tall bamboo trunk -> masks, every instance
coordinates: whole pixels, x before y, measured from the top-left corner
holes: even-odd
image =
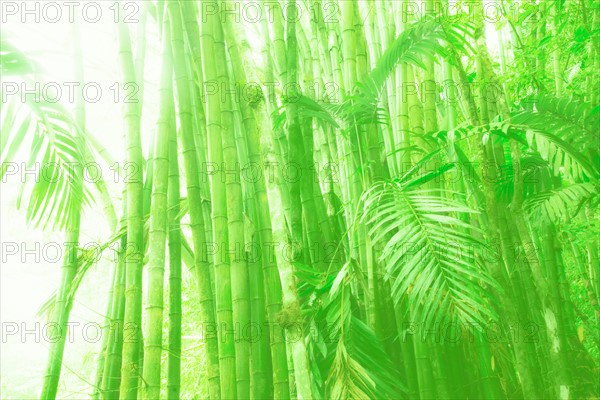
[[[121,375],[121,371],[123,340],[123,325],[125,302],[125,283],[126,279],[125,256],[127,241],[126,234],[118,243],[119,246],[116,255],[115,269],[116,279],[113,297],[110,329],[108,334],[109,342],[106,351],[106,360],[104,366],[103,376],[101,388],[101,395],[102,399],[118,399]],[[124,203],[124,215],[119,225],[124,227],[126,211],[126,207]],[[126,193],[122,202],[126,203]]]
[[[213,239],[218,252],[215,256],[214,262],[215,274],[215,293],[216,319],[218,323],[219,343],[219,365],[221,376],[221,397],[226,398],[236,398],[236,362],[235,355],[230,263],[225,252],[228,242],[228,236],[227,189],[225,183],[225,171],[222,170],[224,159],[222,137],[227,133],[223,130],[221,89],[215,91],[206,91],[207,108],[206,122],[208,138],[208,162],[213,168],[209,181],[211,192],[212,221]],[[223,41],[218,41],[220,28],[218,13],[207,13],[206,21],[201,28],[201,35],[204,81],[206,85],[214,85],[220,83],[219,74],[226,69],[226,60],[215,57],[224,46]],[[216,3],[206,4],[207,7],[219,7]]]
[[[278,399],[289,399],[288,371],[286,349],[283,332],[280,325],[276,323],[282,306],[282,292],[280,280],[275,261],[270,251],[274,244],[271,227],[270,206],[266,191],[265,181],[270,175],[265,166],[265,161],[261,158],[259,133],[259,116],[263,115],[265,104],[261,101],[253,110],[246,102],[242,101],[240,109],[245,130],[249,161],[254,165],[259,165],[261,174],[258,179],[253,179],[256,201],[257,224],[256,229],[258,235],[259,253],[264,280],[265,302],[267,317],[264,327],[268,327],[268,331],[262,330],[270,346],[272,374],[273,398]],[[258,84],[259,80],[255,74],[256,68],[250,61],[248,49],[243,54],[242,47],[239,41],[240,35],[236,33],[231,23],[226,19],[225,27],[234,74],[237,82],[248,82]],[[265,72],[265,82],[271,74]],[[253,320],[255,314],[253,310]]]
[[[227,228],[228,238],[227,247],[230,265],[231,297],[233,313],[232,323],[230,329],[234,332],[232,337],[235,345],[236,389],[237,399],[250,399],[250,343],[243,335],[250,325],[249,278],[247,261],[243,250],[246,243],[244,224],[244,201],[240,179],[240,166],[237,146],[236,148],[233,102],[238,99],[231,96],[229,92],[225,91],[221,113],[221,135],[223,155],[222,174],[225,174],[226,194]],[[216,21],[214,34],[217,59],[228,61],[226,53],[224,34],[221,22],[227,17],[224,12],[221,18]],[[232,88],[232,81],[229,77],[228,66],[225,61],[217,70],[217,80],[221,88]],[[211,104],[209,99],[209,108]]]
[[[140,112],[138,103],[134,100],[125,104],[124,116],[126,136],[127,164],[126,168],[132,171],[126,183],[127,189],[127,247],[125,257],[126,279],[123,356],[120,389],[120,399],[136,399],[139,385],[139,368],[141,344],[142,300],[142,271],[144,251],[143,191],[143,160],[140,133]],[[136,82],[136,75],[133,60],[129,28],[123,23],[119,23],[118,28],[120,61],[124,82]]]
[[[169,400],[179,400],[181,387],[181,350],[182,322],[182,250],[180,218],[180,183],[175,115],[174,105],[172,96],[169,102],[169,173],[167,208],[168,212],[168,240],[169,262],[169,314],[167,384],[167,395]]]
[[[153,169],[152,205],[150,211],[148,278],[146,305],[146,313],[147,321],[146,326],[143,377],[145,390],[144,397],[148,399],[159,399],[161,390],[161,357],[162,353],[163,301],[164,270],[167,232],[167,197],[169,178],[169,151],[171,122],[170,118],[171,102],[173,97],[172,82],[172,66],[168,14],[165,14],[164,27],[162,41],[162,60],[160,90],[160,107],[157,130]]]
[[[115,263],[112,273],[110,288],[108,294],[108,298],[104,322],[101,330],[102,334],[102,340],[96,364],[96,369],[94,375],[94,386],[92,394],[92,398],[96,400],[100,398],[102,390],[102,382],[110,344],[110,331],[112,322],[115,299],[115,290],[119,278],[118,273],[117,263]]]
[[[296,337],[290,344],[291,358],[293,362],[296,392],[299,399],[313,399],[306,349],[303,336],[296,338],[298,334],[297,328],[303,326],[299,306],[293,267],[289,256],[285,254],[285,249],[292,245],[289,240],[285,216],[285,209],[283,201],[283,194],[286,189],[281,180],[281,176],[277,174],[274,178],[266,180],[266,187],[270,210],[273,241],[276,245],[275,252],[282,288],[282,311],[271,321],[276,323],[285,330],[286,337]],[[271,127],[269,134],[261,135],[261,149],[263,153],[263,162],[272,164],[277,161],[273,150],[275,145],[273,133],[268,116],[263,110],[257,117],[258,125]]]
[[[198,287],[200,294],[201,323],[203,338],[207,344],[209,380],[209,395],[211,399],[221,399],[217,328],[215,314],[215,306],[208,262],[202,255],[206,253],[207,245],[204,228],[205,223],[203,215],[198,163],[194,138],[189,82],[184,47],[181,9],[179,3],[169,1],[167,10],[170,14],[171,34],[174,62],[174,70],[176,83],[180,126],[180,138],[181,148],[184,158],[184,166],[188,198],[188,203],[194,251],[194,271],[197,277]]]

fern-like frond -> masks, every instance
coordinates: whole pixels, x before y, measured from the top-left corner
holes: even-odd
[[[373,89],[382,88],[390,74],[394,71],[397,63],[408,63],[424,69],[426,68],[424,61],[426,59],[433,59],[437,56],[445,57],[447,54],[446,50],[442,44],[442,41],[455,41],[457,36],[460,35],[456,30],[463,27],[458,24],[453,24],[454,28],[450,29],[445,29],[440,22],[434,19],[424,19],[410,26],[398,36],[378,61],[376,66],[366,81],[374,83]],[[448,31],[459,34],[451,37],[447,34]]]
[[[468,323],[483,323],[495,318],[490,302],[490,287],[498,288],[496,283],[485,270],[481,262],[484,244],[475,238],[479,230],[456,216],[477,213],[456,200],[457,193],[408,189],[397,183],[382,183],[374,186],[364,194],[364,212],[363,221],[367,224],[372,241],[384,244],[381,258],[386,266],[387,277],[391,280],[392,294],[398,304],[406,293],[419,306],[425,323],[439,323],[453,319]]]
[[[510,127],[504,127],[504,131],[512,135],[518,135],[521,139],[525,138],[529,146],[538,152],[550,165],[556,175],[561,174],[569,178],[580,182],[600,178],[600,149],[598,145],[600,128],[600,113],[587,103],[582,103],[565,99],[558,99],[546,96],[541,96],[525,103],[522,109],[514,113],[511,117]]]
[[[327,103],[321,104],[302,94],[298,94],[293,100],[288,100],[295,102],[298,108],[299,115],[301,119],[313,118],[325,129],[326,127],[339,128],[339,126],[334,117],[326,107]],[[286,114],[285,107],[281,107],[275,116],[274,121],[274,125],[276,129],[280,129],[286,121]]]
[[[296,264],[296,273],[298,277],[303,308],[307,315],[311,315],[310,324],[312,333],[309,337],[308,344],[314,377],[313,384],[319,393],[324,393],[324,399],[400,399],[405,397],[406,389],[402,384],[399,372],[374,331],[356,316],[357,303],[353,287],[362,272],[355,261],[348,261],[336,272],[324,272],[308,265]]]
[[[374,383],[370,378],[367,370],[349,355],[344,341],[340,341],[338,344],[333,365],[331,369],[331,373],[327,380],[329,388],[329,398],[338,400],[347,399],[367,400],[376,397],[372,390]]]
[[[329,349],[329,353],[325,360],[327,375],[325,383],[326,391],[326,398],[339,400],[348,399],[382,399],[393,400],[403,398],[406,390],[404,386],[398,380],[399,375],[390,358],[372,329],[352,314],[352,296],[348,277],[350,268],[346,270],[337,285],[332,285],[328,300],[323,310],[326,317],[327,337],[333,342]]]
[[[573,218],[579,211],[584,203],[600,195],[600,189],[597,185],[590,183],[579,183],[547,191],[536,195],[526,200],[523,206],[525,210],[529,215],[532,221],[540,221],[557,224],[566,222]]]
[[[0,76],[6,77],[13,76],[21,76],[31,74],[40,69],[35,63],[27,57],[6,39],[3,34],[0,38]]]
[[[2,178],[9,173],[27,177],[17,202],[20,207],[24,193],[27,197],[27,207],[26,214],[28,222],[39,226],[63,229],[66,225],[73,206],[80,202],[84,205],[89,203],[90,197],[83,179],[83,169],[87,161],[86,154],[90,154],[86,146],[86,135],[77,125],[66,110],[57,103],[47,101],[41,94],[37,96],[27,96],[23,102],[19,95],[12,95],[2,108],[0,131]],[[15,76],[27,82],[36,71],[35,64],[3,38],[0,51],[2,75]],[[16,164],[17,155],[27,144],[31,145],[27,163]],[[24,174],[25,169],[36,172]]]
[[[28,221],[45,228],[51,225],[56,228],[61,229],[65,227],[72,208],[77,202],[81,202],[85,205],[89,203],[89,193],[84,185],[83,176],[83,167],[86,162],[84,150],[78,136],[83,134],[72,120],[66,111],[56,104],[42,102],[28,104],[31,114],[29,125],[26,129],[19,127],[12,129],[16,134],[22,137],[13,137],[13,143],[21,143],[26,135],[31,137],[31,147],[27,167],[36,171],[35,177],[25,184],[30,183],[26,215]]]
[[[390,46],[379,59],[374,69],[358,83],[342,104],[324,107],[331,113],[350,125],[379,124],[386,124],[390,120],[386,110],[379,106],[381,94],[383,93],[385,83],[390,75],[396,70],[396,66],[401,63],[411,64],[420,68],[426,69],[426,59],[435,60],[449,56],[446,46],[449,44],[459,49],[464,49],[468,44],[467,38],[473,33],[470,24],[456,23],[446,26],[434,19],[425,18],[409,26],[392,42]]]

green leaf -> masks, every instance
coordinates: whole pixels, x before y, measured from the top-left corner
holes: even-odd
[[[493,299],[489,287],[500,288],[487,272],[482,263],[482,250],[485,245],[474,238],[479,229],[461,220],[457,216],[477,213],[455,199],[458,194],[445,191],[430,191],[407,188],[398,183],[382,183],[374,186],[364,194],[364,211],[363,220],[369,228],[369,234],[375,242],[381,242],[384,246],[381,258],[386,268],[387,275],[392,282],[392,295],[397,304],[407,294],[415,304],[420,305],[422,316],[429,324],[451,319],[456,319],[466,323],[483,323],[496,317],[489,305]]]

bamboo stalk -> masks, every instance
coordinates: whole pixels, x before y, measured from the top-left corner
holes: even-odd
[[[152,205],[150,212],[148,285],[146,304],[146,314],[147,320],[145,338],[145,352],[143,372],[143,379],[145,383],[145,390],[144,397],[150,399],[160,399],[161,385],[161,363],[162,345],[164,272],[167,231],[167,197],[169,178],[169,145],[171,133],[170,106],[173,97],[172,80],[172,66],[168,14],[165,14],[162,49],[162,58],[160,90],[160,110],[158,119],[153,171]]]
[[[127,220],[127,248],[125,257],[126,275],[123,358],[122,365],[120,391],[120,397],[124,399],[137,399],[139,380],[139,366],[141,337],[142,291],[141,287],[144,246],[143,211],[143,175],[142,170],[143,160],[140,133],[140,112],[138,104],[135,100],[130,103],[126,103],[124,116],[127,141],[127,166],[133,170],[126,184],[127,188],[128,213]],[[136,82],[136,76],[133,61],[130,36],[127,25],[123,23],[118,25],[119,39],[119,51],[124,82]]]
[[[183,154],[190,219],[194,252],[194,268],[197,279],[200,296],[201,325],[203,330],[203,338],[207,343],[208,354],[209,388],[209,395],[211,399],[221,398],[218,344],[216,328],[215,308],[208,261],[202,257],[206,250],[207,240],[205,236],[203,216],[201,202],[199,170],[193,134],[192,114],[187,72],[187,68],[185,63],[181,8],[177,2],[168,2],[168,10],[170,17],[175,79],[177,91],[177,100],[180,125],[180,138],[181,150]]]
[[[167,384],[167,391],[168,399],[175,400],[180,399],[181,383],[181,364],[182,346],[181,342],[182,330],[182,257],[181,228],[179,219],[180,209],[180,183],[175,113],[172,89],[169,101],[169,166],[168,189],[168,225],[169,279],[169,314]]]
[[[221,87],[215,92],[206,92],[207,108],[207,114],[206,118],[208,139],[208,155],[207,160],[217,170],[209,176],[211,192],[212,220],[213,240],[218,249],[226,248],[228,241],[228,218],[227,207],[228,203],[224,172],[222,168],[224,161],[222,138],[225,133],[223,129],[221,95]],[[219,365],[221,377],[221,397],[226,398],[236,398],[236,363],[235,356],[230,264],[225,254],[221,253],[215,256],[215,295],[216,319],[218,323],[219,343]],[[223,44],[218,41],[219,19],[216,13],[207,13],[205,22],[202,27],[201,34],[204,79],[205,83],[214,85],[219,83],[219,72],[226,68],[225,60],[217,58],[212,58]],[[210,7],[218,7],[213,2]]]

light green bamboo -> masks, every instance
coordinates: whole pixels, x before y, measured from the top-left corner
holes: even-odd
[[[265,99],[261,99],[252,109],[244,100],[239,104],[243,120],[248,148],[249,160],[253,165],[260,167],[261,176],[257,180],[253,180],[256,198],[257,222],[256,230],[258,234],[260,247],[258,254],[263,265],[265,300],[267,315],[266,325],[269,335],[263,329],[261,337],[268,337],[271,352],[273,398],[278,399],[289,399],[288,373],[285,340],[282,328],[276,322],[282,306],[282,290],[276,264],[271,252],[274,243],[272,235],[269,201],[266,192],[266,181],[270,175],[260,151],[260,127],[258,118],[264,113],[266,108]],[[256,67],[251,60],[248,47],[243,45],[240,41],[240,31],[227,20],[224,25],[235,77],[237,82],[247,82],[256,86],[260,82],[256,74]],[[266,70],[265,75],[266,79],[272,75]],[[253,320],[255,314],[253,310]]]
[[[94,375],[94,386],[92,394],[92,398],[96,400],[100,398],[102,390],[102,382],[105,369],[105,365],[107,361],[110,343],[110,333],[112,321],[115,299],[115,291],[119,277],[119,273],[117,263],[115,263],[112,273],[110,287],[108,294],[108,299],[106,309],[104,324],[102,327],[102,340],[96,364],[96,369]]]
[[[291,167],[300,168],[300,173],[304,175],[304,145],[296,102],[298,94],[298,45],[296,35],[296,20],[299,12],[295,0],[286,0],[286,42],[287,46],[285,72],[286,80],[282,82],[288,87],[284,94],[285,98],[287,146],[287,166]],[[293,262],[305,262],[303,251],[303,236],[301,182],[289,182],[290,196],[290,225],[292,244],[292,251],[291,258]],[[307,179],[300,175],[300,181]],[[277,54],[277,47],[275,48]]]
[[[152,205],[150,211],[149,251],[148,272],[148,285],[146,301],[146,316],[145,351],[143,372],[144,388],[144,398],[151,399],[159,399],[161,392],[161,368],[163,317],[163,300],[164,272],[167,230],[167,195],[169,179],[169,150],[171,122],[170,117],[171,108],[170,104],[173,97],[172,78],[171,43],[170,39],[168,18],[165,17],[162,41],[162,59],[160,89],[160,109],[157,124],[157,130],[153,169]]]
[[[234,332],[233,337],[235,344],[235,356],[236,396],[240,399],[250,399],[250,344],[243,334],[250,326],[250,301],[248,264],[243,250],[246,244],[244,221],[244,202],[240,180],[240,166],[235,137],[236,126],[234,125],[233,112],[234,103],[239,101],[237,97],[231,96],[231,92],[225,91],[222,96],[223,106],[221,110],[221,131],[223,159],[221,179],[225,174],[227,223],[228,240],[227,245],[230,265],[231,297],[233,311],[231,328]],[[224,34],[221,22],[226,18],[226,14],[222,13],[220,19],[216,21],[215,34],[215,49],[217,58],[224,61],[228,60],[226,53]],[[217,65],[217,80],[221,88],[233,87],[232,81],[229,77],[227,64]],[[207,106],[211,107],[211,98]],[[225,4],[221,3],[221,11]]]
[[[298,328],[302,326],[298,301],[298,297],[293,272],[293,266],[288,255],[284,254],[285,247],[290,245],[286,232],[282,197],[280,193],[281,189],[278,179],[273,182],[267,181],[267,193],[271,214],[273,241],[277,246],[275,253],[281,281],[283,297],[283,306],[278,323],[292,335],[298,335]],[[313,399],[312,394],[306,349],[303,337],[294,339],[290,344],[294,366],[298,399]],[[260,139],[265,162],[274,162],[273,154],[269,151],[275,143],[264,135]],[[258,118],[259,124],[268,122],[264,114]]]
[[[288,238],[283,199],[282,193],[286,190],[283,184],[281,174],[276,173],[274,179],[266,179],[266,188],[271,214],[271,222],[273,242],[276,246],[275,252],[282,288],[283,307],[277,322],[286,330],[286,336],[290,334],[297,334],[297,329],[301,324],[298,297],[295,285],[294,267],[289,258],[284,252],[286,246],[291,246]],[[303,337],[289,343],[294,366],[296,390],[299,399],[313,399],[305,342]],[[263,162],[272,164],[276,162],[277,156],[274,151],[275,141],[272,129],[269,134],[260,137]],[[268,116],[264,107],[257,117],[258,126],[271,126]],[[266,79],[269,79],[272,67],[267,66]],[[271,64],[271,60],[267,60],[267,65]]]
[[[115,399],[119,397],[119,389],[121,376],[120,374],[122,358],[123,340],[123,324],[125,304],[125,284],[126,279],[125,256],[127,241],[125,234],[118,243],[118,250],[116,250],[115,272],[117,276],[114,290],[111,317],[111,323],[108,335],[109,341],[107,348],[106,361],[104,367],[101,396],[102,399]],[[123,206],[124,212],[119,226],[124,226],[126,211],[126,193],[124,193]]]
[[[207,108],[206,120],[208,139],[208,154],[207,161],[218,170],[210,175],[209,180],[211,191],[212,220],[213,240],[219,252],[215,257],[214,265],[215,271],[215,293],[216,319],[218,323],[219,345],[219,365],[221,376],[221,398],[236,398],[236,371],[231,284],[230,264],[224,249],[227,248],[228,238],[227,189],[225,183],[225,173],[222,169],[224,159],[222,137],[227,133],[223,130],[221,95],[221,88],[215,92],[206,92]],[[218,51],[224,44],[218,41],[220,27],[218,14],[206,13],[206,22],[202,24],[201,37],[204,83],[219,84],[219,75],[226,67],[225,60],[217,57]],[[205,2],[206,6],[217,7],[216,3],[209,4]]]
[[[218,351],[218,340],[216,331],[215,306],[210,280],[209,263],[202,257],[207,245],[204,228],[204,223],[201,202],[199,171],[193,134],[193,126],[189,82],[185,61],[181,9],[178,2],[168,2],[171,26],[171,34],[174,62],[174,69],[177,92],[177,99],[180,125],[180,142],[183,155],[187,190],[188,203],[194,251],[194,268],[197,279],[200,296],[201,326],[203,330],[204,339],[207,343],[209,380],[209,395],[211,399],[222,398],[220,391],[220,377]]]
[[[169,155],[168,200],[168,240],[169,262],[169,314],[167,384],[167,397],[171,400],[176,400],[180,399],[181,381],[181,361],[182,311],[182,250],[180,218],[180,181],[174,104],[171,96],[169,103]]]
[[[127,247],[125,256],[126,274],[126,298],[125,303],[123,356],[120,389],[120,399],[136,399],[139,385],[139,369],[141,337],[142,305],[142,269],[144,248],[143,211],[143,175],[142,171],[143,161],[140,133],[140,111],[137,103],[134,98],[132,102],[125,104],[124,117],[126,136],[127,161],[126,168],[132,171],[126,183],[127,189],[128,212],[127,219]],[[134,69],[129,27],[121,22],[118,26],[119,40],[119,51],[123,80],[127,82],[136,82],[135,67]]]

